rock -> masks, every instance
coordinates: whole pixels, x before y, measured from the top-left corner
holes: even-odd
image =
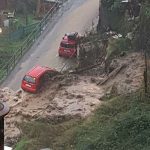
[[[61,81],[66,77],[62,75],[58,76],[60,75],[56,76],[52,79],[55,80]]]
[[[60,83],[56,86],[56,89],[58,89],[65,85],[66,84]]]
[[[9,100],[7,99],[2,99],[3,102],[7,102]]]
[[[76,98],[80,98],[79,99],[83,98],[83,95],[77,95]]]
[[[94,103],[90,103],[91,108],[92,106],[96,106],[95,105]]]
[[[126,73],[126,77],[129,78],[130,74],[128,73]]]
[[[58,110],[63,110],[63,107],[57,107]]]
[[[0,99],[5,97],[4,96],[3,94],[0,94]]]
[[[72,79],[68,78],[68,79],[61,81],[60,85],[61,83],[61,86],[70,86],[71,84]]]
[[[48,111],[49,109],[51,111],[56,109],[56,107],[52,105],[49,105],[48,107]]]
[[[73,78],[73,80],[78,80],[80,78],[76,75],[74,75]]]
[[[83,109],[79,108],[75,111],[83,111],[81,110]]]
[[[18,98],[16,96],[15,98],[14,96],[13,101],[18,102]]]
[[[68,95],[69,94],[66,90],[64,93],[64,95]]]
[[[17,110],[16,113],[16,115],[22,115],[22,111],[21,110]]]
[[[110,98],[118,95],[118,84],[116,83],[115,82],[105,94],[102,98],[101,96],[101,100],[106,99],[104,98],[109,99],[110,99]]]
[[[22,107],[27,107],[29,105],[26,103],[22,103]]]
[[[16,96],[19,98],[21,98],[22,90],[18,90],[16,93]]]
[[[25,118],[30,118],[31,117],[30,112],[22,112],[22,116]]]
[[[102,99],[106,96],[104,95],[98,98],[99,101],[104,100]]]
[[[127,79],[126,78],[125,83],[129,84],[134,80],[131,79]]]
[[[126,51],[125,53],[124,51],[120,53],[120,57],[122,57],[126,56]]]
[[[112,61],[109,68],[110,69],[110,73],[111,72],[119,66],[119,63],[117,59],[116,59],[112,60]]]
[[[73,104],[75,102],[73,101],[68,103],[70,104],[69,105]]]
[[[71,99],[75,97],[75,95],[74,94],[70,94],[66,96],[68,97],[66,98]]]
[[[92,83],[96,83],[96,79],[92,77],[91,80]]]

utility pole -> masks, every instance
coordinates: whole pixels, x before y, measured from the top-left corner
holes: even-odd
[[[36,6],[37,4],[36,9],[36,16],[38,19],[40,12],[41,4],[41,0],[37,0],[37,2]]]
[[[9,108],[5,103],[0,102],[0,150],[4,150],[4,117],[8,114],[10,109]]]
[[[148,76],[147,71],[147,58],[146,49],[144,54],[145,64],[145,68],[144,73],[144,77],[145,89],[144,87],[145,91],[145,93],[146,95],[148,91],[147,87],[148,89],[148,82],[147,77],[148,79],[147,74]]]

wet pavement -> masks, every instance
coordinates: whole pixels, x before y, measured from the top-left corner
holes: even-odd
[[[60,58],[58,55],[58,49],[62,36],[67,32],[76,31],[82,34],[86,31],[89,30],[92,25],[94,20],[98,17],[99,4],[99,0],[68,0],[60,9],[50,21],[50,22],[47,26],[47,27],[41,36],[32,47],[25,55],[18,64],[6,80],[1,86],[2,87],[8,87],[16,91],[20,88],[21,81],[25,73],[34,66],[37,65],[41,65],[48,66],[54,68],[58,70],[61,70],[64,65],[64,69],[68,68],[76,63],[76,59],[70,59]]]

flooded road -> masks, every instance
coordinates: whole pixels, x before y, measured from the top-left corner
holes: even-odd
[[[2,85],[1,87],[8,87],[14,90],[18,90],[20,87],[21,81],[25,73],[34,66],[37,65],[42,65],[47,66],[61,70],[63,66],[67,67],[75,64],[76,62],[75,60],[71,60],[58,57],[58,49],[62,36],[67,32],[76,31],[82,34],[83,33],[88,30],[89,30],[92,25],[93,21],[98,17],[99,4],[99,0],[68,0],[59,11],[51,21],[48,25],[47,29],[43,32],[43,34],[37,41],[33,46],[25,55],[23,58]]]

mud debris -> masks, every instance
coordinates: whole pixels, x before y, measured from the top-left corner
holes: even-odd
[[[44,120],[48,122],[62,122],[62,121],[77,117],[82,118],[86,117],[90,114],[99,106],[103,103],[104,96],[105,97],[109,98],[113,95],[118,95],[126,93],[134,92],[140,88],[143,82],[143,78],[144,64],[142,56],[138,53],[132,53],[132,54],[124,56],[115,60],[113,64],[114,71],[120,64],[124,64],[127,66],[119,72],[112,78],[102,85],[97,85],[97,81],[104,80],[107,76],[104,74],[96,72],[95,74],[91,70],[79,75],[78,74],[62,75],[57,76],[52,79],[43,87],[39,93],[33,94],[27,93],[21,90],[15,92],[8,88],[0,89],[0,100],[7,102],[11,109],[10,113],[6,116],[5,123],[6,126],[5,131],[5,139],[7,143],[15,143],[21,134],[21,130],[18,125],[23,121]],[[96,68],[98,72],[98,69],[101,73],[101,69]]]

